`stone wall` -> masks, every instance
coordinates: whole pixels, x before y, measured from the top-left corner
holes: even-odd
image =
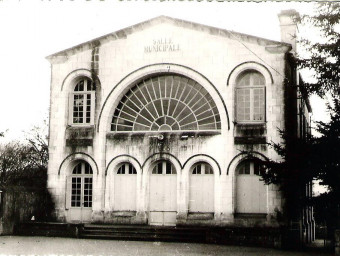
[[[52,64],[50,134],[49,148],[48,187],[53,195],[60,221],[65,219],[65,190],[66,178],[70,171],[67,165],[71,159],[82,159],[90,162],[97,171],[94,177],[94,192],[93,213],[101,213],[106,209],[105,186],[107,179],[106,171],[111,160],[118,155],[127,154],[131,155],[142,163],[153,153],[162,152],[152,146],[152,140],[147,136],[140,138],[131,136],[125,141],[118,138],[109,130],[113,112],[122,96],[138,81],[149,76],[168,72],[186,76],[196,81],[207,90],[215,102],[221,117],[222,128],[219,135],[189,138],[185,141],[165,139],[172,146],[168,153],[173,153],[182,164],[194,154],[207,154],[213,157],[220,167],[220,173],[215,181],[216,197],[215,217],[220,221],[228,223],[232,221],[235,208],[235,177],[234,172],[237,164],[242,158],[241,152],[245,150],[253,151],[273,159],[279,158],[273,149],[266,147],[266,142],[281,140],[278,129],[285,129],[284,100],[285,54],[290,48],[286,45],[258,38],[164,17],[160,18],[131,27],[60,53],[50,59]],[[266,82],[266,122],[260,128],[244,129],[235,122],[234,98],[237,75],[246,69],[256,69],[264,75]],[[74,128],[70,122],[69,95],[72,91],[74,78],[85,75],[97,83],[96,98],[95,123],[88,127]],[[268,208],[269,218],[275,217],[275,212],[281,211],[282,200],[281,195],[275,186],[268,186]],[[77,129],[92,131],[75,141],[71,135],[77,133]],[[245,142],[243,138],[244,132],[256,134]],[[186,205],[182,202],[181,209],[185,209]]]
[[[31,221],[33,215],[35,221],[44,221],[51,220],[51,214],[53,206],[51,201],[51,197],[49,193],[44,189],[28,189],[22,186],[17,186],[15,187],[11,187],[2,192],[2,198],[0,208],[0,234],[6,235],[9,234],[13,234],[14,228],[16,224],[23,222]]]

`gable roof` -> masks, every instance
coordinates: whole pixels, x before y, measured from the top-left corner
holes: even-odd
[[[250,42],[269,47],[288,47],[289,51],[291,49],[291,45],[287,43],[266,39],[259,37],[254,36],[223,29],[210,26],[175,18],[170,17],[162,15],[146,21],[128,27],[105,35],[61,51],[45,57],[49,60],[53,59],[54,57],[71,55],[79,51],[90,49],[108,41],[122,39],[127,38],[127,36],[135,32],[143,30],[157,24],[165,23],[169,23],[179,27],[186,28],[198,31],[202,31],[212,35],[216,35],[233,39],[240,41]]]

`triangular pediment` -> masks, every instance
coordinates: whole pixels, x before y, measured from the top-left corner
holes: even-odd
[[[79,51],[87,50],[107,42],[126,38],[130,35],[134,33],[139,32],[157,25],[165,23],[170,24],[179,28],[184,28],[207,33],[207,34],[217,36],[229,38],[235,40],[246,42],[255,43],[262,46],[272,48],[283,47],[288,49],[292,48],[290,44],[282,42],[266,39],[233,31],[210,26],[188,21],[183,20],[166,16],[159,16],[154,18],[125,28],[105,35],[72,47],[48,56],[46,58],[50,60],[56,57],[61,57],[65,56],[72,55]]]

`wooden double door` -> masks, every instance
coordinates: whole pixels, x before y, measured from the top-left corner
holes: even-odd
[[[160,161],[154,166],[150,175],[149,190],[149,225],[157,225],[172,226],[176,225],[177,205],[177,174],[175,169],[173,165],[168,161]]]
[[[70,222],[90,222],[92,214],[92,204],[93,198],[92,194],[93,190],[93,172],[91,166],[87,162],[81,161],[73,168],[71,175],[67,177],[67,182],[66,205],[66,209],[68,209],[67,220]]]

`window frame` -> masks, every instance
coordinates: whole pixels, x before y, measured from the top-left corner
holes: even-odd
[[[154,175],[177,175],[177,171],[175,167],[172,163],[171,161],[167,160],[158,160],[153,166],[151,170],[151,174]],[[170,173],[168,172],[169,170],[170,172]],[[161,168],[161,173],[160,171]]]
[[[241,175],[256,176],[261,177],[261,172],[263,172],[266,170],[263,170],[261,165],[255,160],[257,159],[245,159],[238,163],[238,164],[236,167],[236,174],[237,176]],[[239,172],[241,167],[246,164],[249,164],[249,172],[248,174],[245,169],[243,173],[241,173]]]
[[[205,162],[199,162],[195,164],[194,164],[191,169],[191,175],[214,175],[214,171],[212,166],[209,163]],[[198,167],[200,168],[199,173],[198,171]],[[209,168],[207,171],[207,167]]]
[[[96,91],[94,82],[88,77],[84,76],[77,78],[73,85],[72,90],[69,94],[69,124],[72,126],[90,126],[94,125],[95,105],[96,104],[95,99]],[[83,110],[82,119],[83,117],[83,122],[74,122],[74,112],[75,114],[74,107],[75,95],[83,95],[84,99]],[[87,104],[87,95],[90,95],[90,121],[88,124],[86,121],[87,116],[86,118],[87,110],[86,112]],[[84,90],[82,91],[75,91],[76,86],[82,81],[84,81]],[[92,84],[92,90],[87,90],[87,83],[89,80]]]
[[[90,164],[85,161],[81,161],[75,165],[72,170],[70,177],[71,182],[70,183],[71,186],[70,191],[70,207],[73,208],[92,208],[93,204],[93,170]],[[80,195],[79,200],[72,198],[78,196],[78,193],[73,194],[73,190],[76,190],[80,192],[79,197]],[[73,184],[78,184],[81,186],[76,188],[78,189],[73,189]],[[80,169],[80,173],[76,173],[76,168]],[[86,191],[91,191],[91,193],[86,195]],[[85,185],[89,185],[90,183],[90,187],[86,187]],[[85,173],[87,172],[87,168],[89,168],[88,171],[90,173]],[[86,202],[89,205],[85,206]],[[72,181],[76,180],[76,182],[75,183]],[[87,201],[85,198],[88,197]],[[75,203],[75,205],[72,204]],[[79,201],[79,206],[78,204]]]
[[[135,167],[130,163],[126,162],[122,162],[124,163],[121,163],[118,167],[115,172],[115,175],[137,175],[137,171]]]
[[[266,122],[266,107],[267,103],[266,94],[266,80],[265,75],[261,72],[257,70],[252,68],[249,68],[244,70],[238,74],[235,81],[234,98],[234,117],[235,123],[244,124],[262,124]],[[246,119],[240,120],[238,117],[238,98],[239,92],[243,89],[247,89],[249,90],[250,104],[250,112],[249,110],[250,119],[248,120],[244,120]],[[257,89],[262,89],[263,91],[263,105],[261,111],[263,116],[263,120],[254,120],[254,111],[255,107],[254,92]],[[247,73],[252,74],[257,73],[262,76],[264,81],[262,85],[253,85],[251,81],[249,85],[241,85],[240,86],[239,81],[242,77],[243,76],[247,74]],[[253,78],[250,79],[253,80]]]

